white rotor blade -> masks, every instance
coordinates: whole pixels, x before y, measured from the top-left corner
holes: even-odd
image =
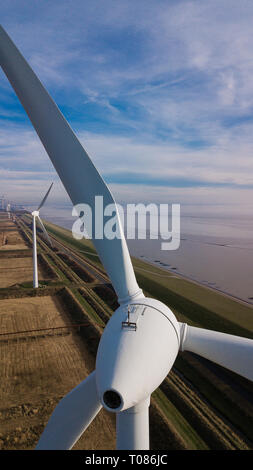
[[[253,340],[246,338],[204,329],[181,324],[181,332],[182,336],[181,347],[182,351],[186,350],[197,354],[226,368],[253,381]]]
[[[71,449],[95,417],[102,407],[97,395],[96,382],[95,371],[61,400],[55,409],[37,445],[35,450],[67,450]]]
[[[37,216],[43,231],[48,241],[52,248],[52,245],[53,247],[51,240],[41,219],[40,216]]]
[[[37,210],[38,212],[40,209],[44,204],[48,196],[53,185],[53,184],[52,182],[46,194],[40,204]]]
[[[95,196],[103,196],[103,203],[104,207],[115,202],[108,188],[69,125],[56,105],[23,57],[4,30],[0,26],[0,63],[5,73],[27,113],[53,164],[74,205],[81,203],[88,204],[92,211],[94,220]],[[93,241],[102,262],[111,280],[120,302],[143,295],[136,281],[130,257],[119,218],[118,212],[116,209],[118,228],[122,238],[111,239],[105,238],[99,239],[100,233],[95,239],[93,234]],[[102,213],[102,229],[104,226],[105,220]]]

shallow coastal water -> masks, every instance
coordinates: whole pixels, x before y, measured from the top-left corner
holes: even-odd
[[[161,239],[155,240],[148,239],[142,240],[127,240],[128,245],[131,255],[138,257],[145,261],[151,262],[163,268],[168,269],[208,286],[225,292],[253,304],[253,218],[245,215],[234,216],[221,214],[217,216],[189,215],[181,216],[181,226],[180,247],[174,251],[161,251]],[[73,223],[76,219],[71,214],[71,206],[44,207],[41,216],[47,220],[71,230]]]

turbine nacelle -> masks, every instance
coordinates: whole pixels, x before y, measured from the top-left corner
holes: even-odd
[[[34,217],[39,217],[39,212],[37,209],[36,211],[34,211],[30,214]]]
[[[132,407],[148,398],[153,391],[157,388],[167,375],[173,365],[178,353],[180,345],[180,330],[178,322],[170,309],[162,303],[156,300],[144,297],[126,305],[120,306],[108,322],[101,339],[98,350],[96,364],[96,376],[98,395],[103,407],[112,412],[120,412]]]

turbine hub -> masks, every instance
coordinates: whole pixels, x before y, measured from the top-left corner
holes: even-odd
[[[103,396],[103,401],[109,409],[113,409],[112,410],[121,408],[122,403],[122,399],[118,392],[113,390],[109,390],[105,392]]]
[[[32,212],[32,216],[37,217],[39,216],[39,212],[40,211],[36,210]]]
[[[149,397],[152,392],[159,386],[169,372],[174,363],[180,347],[180,332],[179,325],[174,315],[168,307],[155,299],[140,298],[118,308],[107,324],[99,344],[96,363],[96,376],[98,393],[101,403],[110,412],[120,412],[136,405]]]

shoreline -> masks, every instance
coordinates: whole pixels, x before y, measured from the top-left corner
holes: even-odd
[[[222,290],[215,287],[209,286],[205,284],[200,281],[197,281],[189,276],[179,273],[175,270],[172,270],[163,266],[161,266],[157,263],[146,259],[146,258],[135,256],[132,257],[135,258],[162,270],[183,279],[191,282],[202,287],[204,287],[212,291],[215,291],[226,297],[230,298],[253,308],[253,301],[251,302],[234,295]]]
[[[165,272],[169,272],[169,273],[185,280],[193,283],[198,286],[204,287],[210,290],[210,291],[214,291],[226,297],[253,308],[253,299],[251,303],[251,301],[244,299],[226,291],[220,289],[216,287],[210,286],[200,281],[194,279],[190,276],[183,274],[179,273],[175,270],[172,270],[153,261],[149,260],[145,257],[141,256],[131,255],[130,251],[129,249],[130,257],[134,258],[147,264],[160,269]],[[63,225],[55,224],[61,228],[67,230],[72,234],[71,230]],[[49,220],[48,223],[54,223]]]

